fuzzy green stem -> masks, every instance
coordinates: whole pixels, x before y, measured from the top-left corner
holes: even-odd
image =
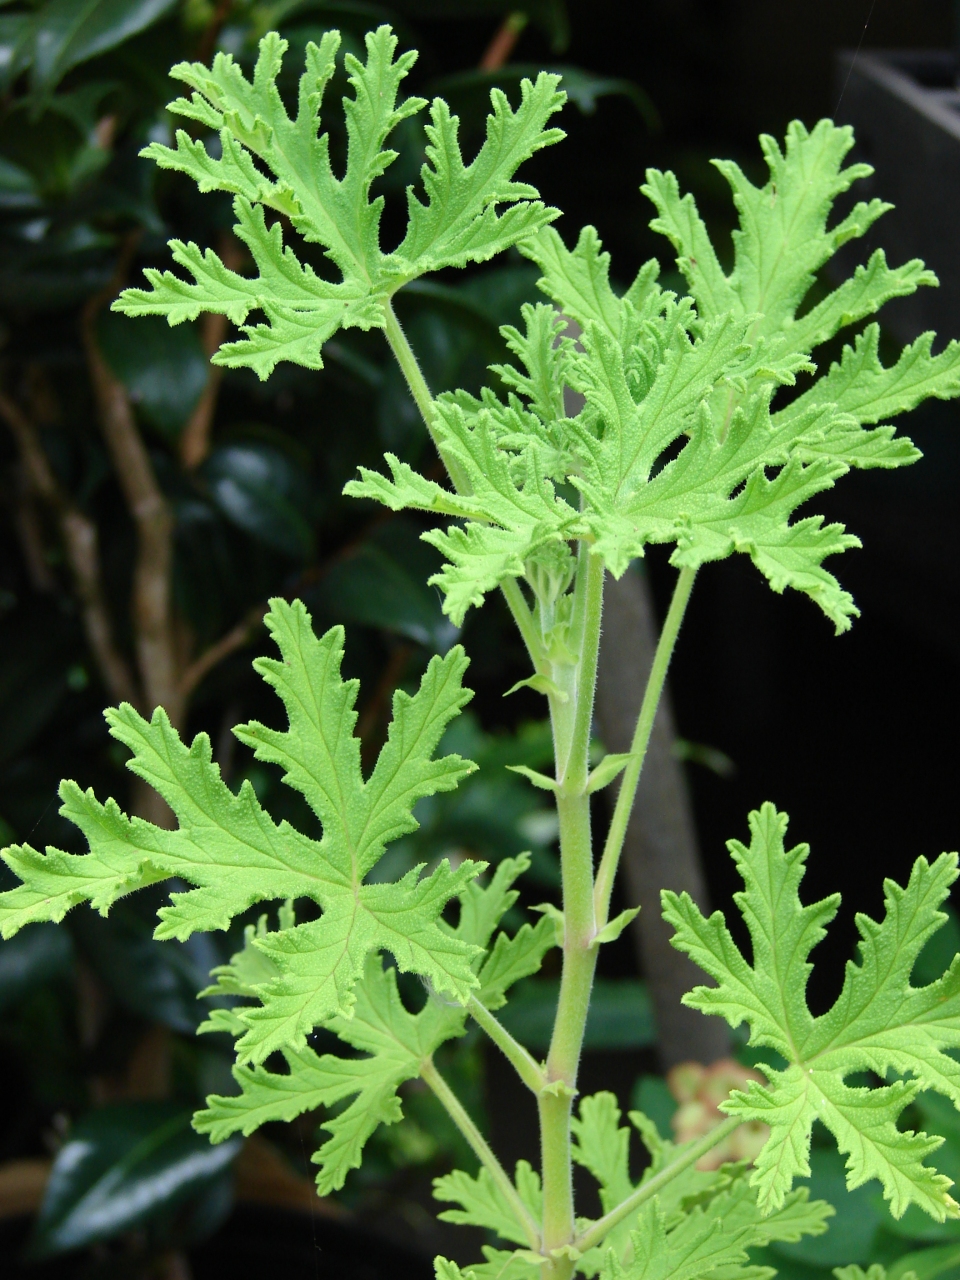
[[[602,928],[607,922],[613,885],[637,788],[667,672],[697,572],[695,568],[682,568],[678,574],[671,603],[661,632],[640,710],[630,750],[630,759],[623,773],[618,796],[597,875],[594,896],[598,925]]]
[[[472,1119],[437,1069],[431,1058],[427,1058],[421,1065],[420,1074],[447,1112],[480,1161],[488,1171],[514,1212],[518,1223],[526,1236],[531,1249],[539,1251],[540,1243],[538,1227],[529,1211],[521,1199],[513,1183]]]
[[[539,1097],[544,1198],[544,1251],[547,1255],[572,1243],[575,1231],[570,1144],[570,1118],[597,957],[590,812],[587,788],[590,737],[600,632],[604,570],[602,560],[581,547],[577,586],[582,620],[574,704],[551,705],[555,731],[556,770],[564,917],[563,969],[556,1017],[545,1070],[550,1084]],[[567,1280],[573,1265],[569,1257],[552,1258],[545,1269],[545,1280]],[[563,722],[564,735],[557,732],[558,720]]]
[[[517,1042],[499,1021],[475,996],[471,996],[467,1007],[470,1014],[512,1064],[523,1082],[538,1096],[547,1082],[546,1073],[524,1046]]]
[[[436,427],[433,399],[414,352],[393,309],[391,301],[387,300],[384,304],[384,332],[391,350],[403,373],[410,391],[436,448],[447,469],[454,487],[458,493],[468,494],[472,491],[467,477],[456,460],[447,456],[443,448]]]
[[[610,1231],[645,1202],[658,1193],[677,1176],[730,1135],[742,1122],[739,1117],[730,1117],[711,1130],[698,1141],[685,1148],[677,1158],[636,1190],[619,1205],[587,1228],[575,1241],[575,1246],[581,1253],[601,1243]]]
[[[536,623],[517,579],[508,577],[501,584],[501,590],[526,647],[535,671],[541,671],[541,646],[537,632]]]

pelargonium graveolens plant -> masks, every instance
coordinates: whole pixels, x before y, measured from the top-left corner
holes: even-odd
[[[485,1227],[499,1239],[467,1270],[437,1258],[439,1280],[698,1280],[757,1280],[774,1272],[750,1263],[750,1248],[825,1231],[832,1208],[793,1183],[807,1174],[812,1121],[822,1121],[846,1156],[849,1187],[877,1178],[895,1216],[914,1203],[938,1221],[959,1215],[946,1178],[927,1162],[940,1140],[897,1128],[902,1109],[924,1088],[959,1102],[960,959],[934,984],[914,989],[909,975],[958,871],[955,855],[916,861],[905,889],[888,880],[884,920],[857,917],[862,941],[833,1009],[815,1018],[805,1003],[810,954],[837,908],[836,897],[804,907],[798,895],[808,849],[784,845],[787,819],[768,804],[749,816],[750,844],[729,844],[745,887],[736,897],[752,942],[748,961],[717,912],[707,920],[685,894],[662,896],[676,941],[713,980],[684,997],[690,1006],[748,1027],[751,1044],[774,1051],[763,1075],[724,1103],[725,1122],[701,1138],[675,1146],[640,1112],[629,1116],[652,1157],[638,1183],[629,1174],[629,1135],[611,1094],[578,1097],[577,1072],[599,947],[617,937],[636,912],[608,915],[617,864],[660,693],[695,578],[703,563],[746,553],[774,589],[805,592],[842,633],[858,611],[823,561],[859,542],[840,525],[794,513],[853,467],[903,467],[920,454],[884,422],[927,398],[960,394],[960,345],[934,356],[927,334],[884,367],[873,322],[819,375],[810,353],[893,298],[937,282],[918,260],[891,269],[879,250],[845,282],[804,311],[816,275],[843,243],[863,234],[888,206],[872,199],[828,227],[834,200],[869,169],[844,163],[853,135],[827,121],[761,141],[770,180],[757,189],[734,163],[721,163],[739,214],[733,271],[724,273],[694,204],[669,173],[649,171],[645,188],[689,286],[684,297],[660,288],[655,260],[618,296],[592,227],[570,249],[517,167],[563,134],[548,124],[565,99],[555,74],[524,82],[516,110],[495,90],[484,143],[470,165],[461,160],[457,122],[441,99],[430,103],[426,159],[401,244],[385,253],[378,234],[383,201],[370,188],[391,162],[390,131],[428,104],[399,92],[413,59],[385,26],[367,36],[365,64],[348,55],[347,166],[335,176],[318,113],[339,50],[336,31],[309,45],[293,118],[275,88],[285,42],[266,35],[251,83],[229,55],[172,70],[193,91],[169,109],[220,136],[219,159],[188,132],[144,154],[234,198],[236,229],[257,271],[243,276],[195,245],[172,242],[173,260],[189,277],[149,270],[147,289],[127,289],[114,305],[128,315],[164,315],[171,324],[219,311],[241,328],[214,359],[267,377],[281,359],[319,369],[324,342],[343,327],[382,328],[448,474],[440,483],[387,454],[387,474],[363,469],[348,494],[449,519],[426,535],[446,561],[434,581],[455,624],[499,588],[530,654],[530,685],[548,700],[555,752],[554,776],[524,770],[531,783],[553,793],[559,818],[563,902],[511,934],[499,928],[526,859],[418,868],[395,883],[369,879],[389,843],[413,829],[418,799],[456,786],[475,766],[435,752],[445,728],[469,699],[462,648],[431,659],[416,693],[396,693],[389,736],[366,777],[355,732],[357,683],[341,679],[342,628],[316,636],[304,605],[275,599],[266,622],[281,654],[254,664],[284,702],[290,727],[278,732],[253,721],[234,731],[259,760],[277,763],[323,823],[319,843],[270,818],[247,782],[236,795],[222,782],[205,734],[184,745],[159,707],[148,723],[127,705],[106,712],[112,734],[133,752],[129,767],[165,796],[179,827],[163,831],[64,781],[62,810],[89,840],[87,855],[14,846],[3,855],[23,883],[0,897],[3,936],[86,901],[104,914],[120,896],[175,875],[189,885],[159,911],[159,939],[224,928],[258,902],[282,901],[275,928],[248,926],[246,947],[216,974],[216,992],[237,998],[204,1025],[236,1037],[235,1095],[210,1097],[194,1124],[215,1141],[320,1107],[336,1107],[315,1157],[321,1193],[340,1187],[376,1127],[401,1117],[400,1086],[421,1076],[479,1157],[479,1173],[452,1172],[435,1183],[447,1220]],[[495,368],[505,393],[431,395],[392,307],[393,294],[425,273],[484,261],[512,246],[537,265],[546,301],[522,308],[523,327],[503,331],[517,364]],[[588,763],[605,574],[622,575],[649,543],[670,543],[677,578],[630,751]],[[433,1061],[437,1049],[475,1019],[532,1091],[540,1116],[540,1159],[505,1170]],[[536,972],[552,947],[562,948],[562,983],[549,1055],[538,1062],[497,1019],[513,983]],[[746,1120],[766,1123],[771,1134],[755,1163],[702,1171],[697,1161]],[[594,849],[589,796],[621,777],[606,841]],[[575,1215],[572,1163],[597,1179],[603,1213],[596,1221]],[[416,1014],[399,998],[397,970],[420,974],[430,994]],[[298,259],[288,230],[323,249],[331,269],[322,275]],[[320,1026],[339,1036],[344,1054],[316,1054],[307,1039]],[[583,394],[583,409],[567,415],[564,388]],[[320,908],[297,924],[295,899]],[[847,1082],[860,1071],[875,1072],[875,1087]],[[285,1073],[263,1065],[277,1051],[287,1060]]]

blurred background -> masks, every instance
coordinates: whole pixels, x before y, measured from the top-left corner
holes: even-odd
[[[918,253],[942,276],[944,291],[889,316],[885,358],[929,326],[960,336],[959,126],[953,53],[960,31],[952,0],[529,0],[397,0],[396,4],[309,0],[17,0],[0,5],[0,837],[76,850],[76,832],[58,816],[57,783],[66,775],[161,823],[166,814],[123,768],[125,752],[106,735],[101,709],[124,698],[147,710],[161,702],[184,733],[207,732],[231,787],[249,777],[266,808],[309,831],[316,819],[230,733],[241,720],[277,721],[279,708],[250,665],[267,646],[261,619],[269,595],[302,596],[318,628],[347,623],[347,672],[362,679],[359,730],[368,760],[383,742],[393,690],[416,680],[431,655],[462,639],[476,696],[448,743],[482,767],[458,792],[422,804],[420,830],[392,850],[384,875],[452,853],[492,859],[532,849],[523,902],[557,894],[554,821],[540,794],[503,766],[550,759],[543,701],[531,690],[500,696],[528,671],[505,612],[493,597],[457,636],[425,581],[435,564],[418,522],[339,497],[344,482],[387,450],[429,467],[426,434],[379,334],[343,333],[327,345],[322,373],[282,365],[268,382],[208,365],[228,326],[215,316],[177,327],[110,314],[109,302],[148,265],[167,266],[170,236],[209,246],[242,271],[228,201],[136,157],[146,141],[171,137],[169,65],[227,50],[249,68],[261,33],[277,27],[290,43],[282,88],[294,89],[306,42],[335,25],[350,52],[383,20],[420,53],[408,92],[444,95],[461,117],[465,149],[478,145],[492,85],[516,97],[521,77],[544,66],[564,73],[566,142],[537,155],[522,174],[565,213],[557,226],[569,244],[585,222],[596,225],[623,285],[654,255],[671,287],[683,286],[639,189],[647,165],[675,170],[727,255],[734,208],[710,157],[733,157],[762,184],[757,135],[828,115],[857,125],[862,154],[878,166],[871,193],[904,198],[876,233],[896,261]],[[403,1121],[375,1138],[369,1159],[334,1202],[315,1199],[309,1161],[320,1116],[214,1149],[189,1129],[190,1112],[209,1091],[230,1091],[229,1046],[194,1038],[209,970],[238,948],[238,935],[154,943],[147,891],[101,918],[85,908],[0,945],[0,1264],[6,1277],[184,1280],[217,1276],[428,1277],[434,1251],[470,1261],[482,1240],[433,1222],[430,1179],[469,1156],[426,1094],[410,1089]],[[700,574],[627,852],[622,898],[647,904],[667,880],[723,907],[736,887],[724,840],[745,835],[747,810],[770,798],[792,815],[792,835],[813,845],[806,897],[844,891],[840,920],[818,951],[810,1001],[818,1012],[834,998],[855,943],[853,910],[880,911],[883,879],[958,843],[956,714],[960,701],[960,409],[934,403],[903,424],[927,456],[907,473],[850,475],[822,503],[865,541],[834,567],[864,614],[841,639],[806,598],[774,596],[742,557]],[[674,1011],[691,975],[657,930],[653,909],[605,955],[588,1035],[583,1091],[608,1088],[652,1113],[667,1133],[679,1101],[686,1122],[709,1124],[735,1065],[705,1076],[688,1091],[661,1073],[685,1059],[752,1061],[722,1029]],[[506,353],[498,331],[535,292],[536,270],[512,256],[405,290],[398,309],[433,389],[479,388]],[[869,1187],[846,1197],[835,1152],[815,1150],[814,1189],[842,1208],[830,1233],[763,1259],[793,1280],[815,1280],[843,1262],[895,1261],[924,1249],[924,1277],[960,1275],[960,1232],[910,1216],[894,1225]],[[610,595],[596,733],[616,751],[673,578],[657,550]],[[441,1064],[507,1161],[535,1150],[535,1116],[497,1058],[469,1035]],[[550,965],[508,1009],[511,1029],[535,1051],[545,1048],[558,978]],[[383,183],[388,241],[423,157],[421,126],[409,121]],[[941,1167],[960,1178],[960,1121],[926,1102],[910,1120],[946,1135]],[[953,919],[920,966],[936,977],[960,944]],[[328,110],[334,153],[343,154],[342,118]],[[346,91],[341,71],[327,104]]]

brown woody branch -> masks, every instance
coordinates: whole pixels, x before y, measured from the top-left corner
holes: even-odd
[[[243,620],[202,653],[183,671],[180,680],[180,693],[185,703],[206,674],[232,653],[245,646],[250,640],[262,622],[268,606],[264,604],[260,604],[250,611]]]
[[[222,367],[208,363],[207,381],[200,397],[180,436],[179,446],[181,463],[185,470],[193,470],[202,463],[209,453],[213,420],[223,374]],[[201,341],[209,363],[227,336],[229,323],[225,315],[208,312],[201,319]],[[217,247],[221,260],[228,269],[238,271],[245,257],[242,247],[233,233],[228,231],[223,234]]]
[[[509,61],[520,35],[528,23],[528,16],[520,11],[509,13],[490,42],[478,65],[480,70],[487,71],[499,70]]]
[[[82,310],[80,328],[103,435],[136,530],[137,548],[132,597],[133,629],[145,711],[162,705],[175,726],[183,725],[185,704],[180,692],[179,667],[172,601],[173,517],[157,480],[125,388],[104,359],[96,334],[98,312],[116,295],[138,242],[132,236],[127,239],[114,276],[107,288],[92,297]]]
[[[15,438],[25,473],[33,490],[56,516],[81,607],[84,630],[101,675],[113,701],[128,701],[136,705],[141,702],[136,682],[128,664],[116,646],[101,576],[97,527],[64,492],[52,470],[42,447],[36,426],[32,420],[6,393],[0,391],[0,412]]]

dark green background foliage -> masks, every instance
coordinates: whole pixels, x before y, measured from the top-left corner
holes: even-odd
[[[735,155],[754,177],[756,132],[833,112],[829,49],[858,40],[869,10],[868,45],[946,44],[952,36],[947,1],[760,4],[760,0],[573,0],[401,0],[390,6],[349,0],[212,3],[208,0],[45,0],[0,5],[0,394],[26,421],[58,489],[52,504],[36,490],[8,414],[0,425],[0,836],[71,847],[77,833],[57,815],[56,785],[64,775],[128,802],[129,778],[100,714],[113,695],[90,648],[62,534],[64,511],[77,513],[98,533],[102,583],[119,651],[135,669],[137,532],[102,430],[91,370],[91,342],[125,395],[174,523],[172,583],[180,673],[226,635],[235,640],[194,686],[182,719],[189,734],[206,729],[231,787],[248,777],[267,808],[308,832],[315,820],[228,732],[246,718],[277,724],[278,708],[249,665],[268,645],[257,620],[269,594],[303,597],[318,628],[347,623],[347,675],[361,677],[360,735],[373,758],[385,732],[392,688],[416,682],[430,657],[462,638],[476,699],[445,745],[482,766],[457,792],[422,802],[420,831],[391,849],[388,873],[457,850],[490,860],[532,849],[523,900],[541,902],[557,889],[551,818],[534,792],[504,764],[543,765],[550,756],[536,693],[499,694],[528,671],[495,599],[458,636],[426,582],[438,557],[417,538],[425,526],[341,499],[342,484],[387,451],[429,468],[427,436],[379,333],[346,332],[326,346],[320,374],[282,364],[265,385],[243,369],[210,386],[203,321],[178,327],[111,314],[104,304],[145,265],[168,266],[170,236],[231,252],[229,202],[136,157],[147,141],[170,139],[168,66],[226,47],[250,70],[259,34],[277,27],[289,42],[287,91],[293,89],[305,44],[333,25],[356,52],[367,29],[387,20],[420,55],[407,91],[445,96],[460,115],[466,148],[478,144],[492,83],[516,97],[520,75],[542,67],[561,69],[572,101],[560,118],[569,140],[537,156],[521,174],[566,213],[558,228],[570,243],[582,222],[596,223],[623,281],[653,252],[673,272],[638,189],[647,164],[674,169],[719,232],[732,217],[709,155]],[[846,894],[875,915],[881,877],[956,843],[956,742],[940,729],[960,694],[956,409],[936,405],[910,423],[928,459],[889,486],[883,473],[850,478],[844,514],[868,548],[843,574],[865,615],[840,642],[804,601],[772,598],[746,567],[730,562],[703,577],[673,675],[681,733],[733,759],[733,778],[693,766],[691,778],[713,896],[722,903],[732,887],[721,845],[761,796],[774,795],[822,856],[811,865],[809,896],[856,887],[863,864],[877,901]],[[63,928],[35,926],[0,948],[0,1162],[58,1154],[55,1178],[21,1264],[26,1220],[0,1221],[0,1264],[13,1275],[170,1275],[176,1251],[191,1250],[196,1275],[297,1274],[361,1275],[348,1226],[243,1211],[228,1255],[222,1225],[232,1208],[234,1146],[209,1147],[186,1123],[207,1092],[229,1089],[228,1056],[213,1036],[194,1042],[208,971],[238,947],[239,937],[155,943],[149,891],[102,919],[83,908]],[[498,331],[534,293],[535,268],[511,257],[405,290],[397,307],[433,391],[461,385],[475,392],[505,353]],[[468,1157],[427,1095],[414,1093],[343,1197],[352,1210],[431,1252],[458,1248],[423,1233],[429,1177]],[[960,1251],[958,1229],[905,1218],[895,1229],[867,1189],[845,1200],[828,1149],[814,1159],[814,1191],[842,1207],[833,1231],[769,1260],[797,1280],[842,1262],[892,1259],[924,1244]],[[612,1085],[625,1102],[639,1070],[654,1070],[652,1021],[627,938],[610,951],[589,1033],[584,1092]],[[500,1070],[468,1036],[443,1064],[507,1158],[525,1142],[532,1117],[513,1113]],[[409,123],[400,158],[382,179],[389,244],[425,144],[419,124]],[[557,986],[548,975],[511,1004],[512,1030],[539,1051]],[[530,17],[508,64],[493,74],[476,68],[505,15],[516,7]],[[916,1119],[949,1139],[943,1168],[960,1176],[960,1130],[939,1110]],[[854,937],[849,915],[817,969],[838,974]],[[184,442],[216,390],[208,441],[191,455]],[[306,1174],[298,1130],[269,1135]],[[422,1274],[395,1246],[384,1262],[392,1276]],[[364,1240],[367,1275],[388,1274]],[[664,565],[650,558],[655,590]]]

